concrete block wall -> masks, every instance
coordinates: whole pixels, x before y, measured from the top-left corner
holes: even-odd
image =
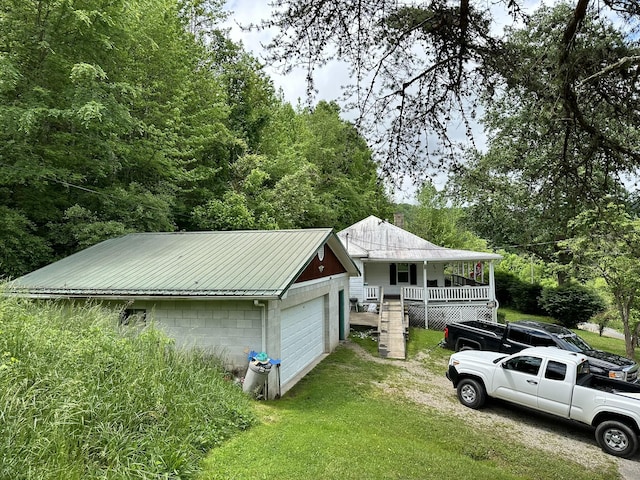
[[[252,350],[260,351],[262,326],[261,309],[255,306],[252,301],[234,300],[213,301],[201,300],[172,300],[170,301],[137,301],[128,308],[147,310],[147,318],[152,320],[161,329],[174,339],[178,348],[200,348],[221,357],[230,370],[247,368],[247,353]]]
[[[145,310],[147,321],[152,322],[174,340],[179,348],[200,348],[223,358],[226,368],[244,376],[248,365],[247,355],[251,350],[262,351],[262,318],[263,308],[255,305],[253,300],[208,300],[186,299],[182,300],[157,300],[113,301],[104,303],[114,308]],[[344,274],[320,280],[315,280],[292,286],[283,300],[262,301],[266,318],[266,352],[273,358],[281,358],[281,311],[317,297],[323,297],[325,309],[324,356],[334,350],[340,342],[339,319],[339,291],[344,290],[344,338],[349,334],[349,277]],[[295,380],[279,386],[276,375],[269,375],[269,396],[273,398],[277,391],[283,393],[293,386],[314,364],[307,367]]]

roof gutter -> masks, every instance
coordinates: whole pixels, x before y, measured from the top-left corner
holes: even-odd
[[[131,299],[140,300],[193,300],[197,301],[226,300],[240,300],[249,301],[258,297],[262,300],[275,300],[280,299],[280,296],[274,294],[266,295],[189,295],[173,295],[169,294],[161,295],[149,295],[130,293],[114,294],[68,293],[65,294],[61,293],[9,292],[8,295],[25,298],[40,299],[50,299],[54,300],[65,299],[85,299],[108,300],[127,300]]]

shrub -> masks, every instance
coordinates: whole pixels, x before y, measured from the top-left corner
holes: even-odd
[[[105,478],[187,478],[194,475],[204,454],[254,421],[249,400],[238,386],[227,380],[218,360],[199,352],[178,352],[166,336],[154,328],[117,331],[117,315],[95,306],[71,307],[66,304],[42,303],[0,297],[0,393],[0,403],[3,407],[0,430],[0,478],[76,479]]]
[[[513,308],[523,313],[530,314],[538,314],[543,313],[538,302],[538,298],[541,294],[542,288],[539,284],[532,284],[521,280],[516,276],[507,272],[496,272],[495,276],[496,288],[496,297],[501,306]]]
[[[543,290],[541,285],[537,284],[531,284],[523,282],[520,282],[511,286],[510,292],[512,299],[512,304],[513,308],[523,313],[537,315],[544,313],[539,303],[539,298]]]
[[[495,289],[496,297],[501,306],[513,306],[513,300],[510,293],[511,289],[514,284],[520,283],[520,280],[513,274],[501,271],[496,271],[494,276],[495,280]]]
[[[540,304],[547,314],[568,328],[575,328],[579,322],[588,321],[591,317],[605,309],[605,304],[601,297],[591,290],[579,284],[569,284],[563,286],[552,288],[547,287],[543,289],[540,299]]]

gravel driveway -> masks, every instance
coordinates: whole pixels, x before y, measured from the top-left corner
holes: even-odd
[[[541,414],[495,401],[482,410],[473,410],[461,405],[451,384],[444,375],[446,368],[446,361],[442,365],[442,375],[433,374],[423,366],[430,353],[420,353],[416,358],[404,362],[400,361],[387,360],[372,356],[356,344],[348,342],[346,343],[369,362],[391,363],[401,369],[399,381],[394,381],[393,385],[379,382],[378,387],[395,396],[402,396],[418,404],[444,411],[463,422],[493,429],[499,428],[505,437],[509,437],[518,442],[531,445],[536,448],[560,455],[566,455],[567,459],[580,463],[591,469],[607,468],[612,462],[617,464],[622,480],[640,480],[640,454],[631,460],[620,459],[604,453],[596,443],[593,432],[590,427],[563,420],[546,414]]]

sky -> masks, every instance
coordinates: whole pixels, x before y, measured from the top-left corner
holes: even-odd
[[[259,59],[262,58],[263,49],[261,45],[269,41],[273,33],[268,31],[243,31],[239,25],[248,25],[269,18],[271,8],[267,0],[227,0],[226,10],[233,12],[228,22],[231,37],[234,41],[241,42],[246,49]],[[346,66],[337,62],[332,62],[327,66],[317,71],[315,78],[315,86],[318,92],[311,103],[316,104],[319,100],[335,101],[340,104],[341,86],[349,81],[349,74]],[[296,106],[300,101],[303,105],[307,100],[305,74],[303,69],[295,70],[287,75],[282,75],[276,66],[266,64],[265,71],[273,81],[276,89],[282,89],[285,100]],[[408,178],[400,178],[398,184],[394,189],[393,196],[396,202],[415,203],[416,187]],[[512,24],[503,5],[496,15],[496,28],[501,30],[506,24]],[[478,148],[483,149],[486,142],[482,128],[478,125],[474,130],[474,137]],[[438,190],[442,189],[447,179],[445,174],[435,174],[430,178]],[[450,128],[452,136],[463,139],[466,133],[464,125],[454,125]],[[554,0],[525,0],[524,6],[527,10],[533,9],[542,2],[550,3]],[[356,120],[349,117],[349,112],[344,112],[343,116],[344,120]]]
[[[252,32],[243,31],[239,25],[246,25],[259,22],[269,17],[271,9],[267,1],[253,0],[228,0],[225,9],[233,12],[228,24],[232,40],[242,43],[245,49],[260,59],[264,50],[261,45],[268,42],[272,35],[269,31]],[[316,105],[320,100],[335,101],[340,105],[341,87],[349,81],[349,74],[346,65],[336,62],[332,62],[316,72],[314,79],[317,92],[311,103]],[[273,81],[276,89],[282,89],[285,100],[294,105],[300,103],[304,105],[307,100],[305,73],[304,69],[297,69],[287,75],[282,75],[276,66],[266,64],[265,71]],[[399,203],[415,203],[416,187],[407,177],[399,181],[393,192],[393,200]],[[437,188],[441,189],[446,181],[445,176],[440,175],[434,182]],[[354,121],[355,117],[344,111],[341,116],[346,120]]]
[[[226,10],[234,12],[228,24],[231,29],[231,38],[242,43],[247,51],[252,52],[259,60],[263,52],[262,44],[268,42],[272,36],[272,31],[257,31],[245,32],[238,25],[248,25],[270,17],[271,8],[266,0],[228,0],[226,4]],[[286,100],[294,105],[300,100],[304,103],[306,99],[306,93],[305,72],[300,68],[285,76],[280,74],[276,66],[266,65],[265,70],[273,80],[276,88],[282,88]],[[318,72],[317,85],[319,91],[313,103],[321,100],[334,101],[341,95],[340,86],[348,77],[347,68],[335,62]]]

